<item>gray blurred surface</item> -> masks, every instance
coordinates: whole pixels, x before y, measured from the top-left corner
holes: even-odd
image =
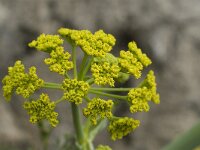
[[[78,29],[88,29],[92,31],[102,29],[106,32],[111,33],[117,38],[117,45],[113,50],[116,55],[119,49],[126,49],[127,43],[134,39],[138,44],[149,56],[153,61],[152,68],[156,70],[158,86],[158,90],[161,96],[161,105],[152,105],[150,112],[138,114],[134,117],[141,120],[141,126],[132,134],[123,140],[115,142],[112,142],[106,133],[102,133],[94,143],[109,143],[114,150],[158,150],[169,142],[178,135],[191,127],[200,117],[200,71],[199,67],[200,59],[200,0],[114,0],[104,0],[100,1],[94,0],[33,0],[0,0],[0,80],[7,72],[7,67],[12,65],[16,60],[21,59],[27,66],[34,65],[39,66],[38,74],[48,81],[60,81],[60,78],[54,74],[49,75],[49,73],[42,61],[45,56],[39,52],[34,51],[27,47],[27,43],[34,39],[41,33],[56,33],[57,29],[61,27],[66,27]],[[40,150],[40,141],[38,138],[37,128],[29,123],[26,113],[21,107],[23,100],[19,97],[13,97],[11,104],[5,103],[0,92],[1,96],[0,111],[0,145],[10,145],[11,142],[14,147],[26,149],[31,145]],[[63,131],[73,133],[72,123],[70,113],[70,107],[67,105],[60,108],[61,113],[68,113],[68,115],[62,115],[63,122],[53,133],[52,141],[60,135],[63,135]],[[51,92],[51,98],[56,98],[55,94]],[[61,111],[66,109],[66,112]]]

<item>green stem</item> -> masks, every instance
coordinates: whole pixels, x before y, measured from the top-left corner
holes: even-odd
[[[82,75],[82,80],[84,77],[87,73],[90,68],[91,64],[93,60],[93,57],[89,59],[86,66],[84,68]]]
[[[114,98],[118,99],[127,100],[127,96],[123,96],[112,94],[107,93],[93,90],[92,91],[90,88],[89,93],[100,95]]]
[[[90,102],[91,101],[88,96],[85,96],[84,99],[88,102]]]
[[[86,82],[91,85],[92,84],[94,83],[94,78],[91,78],[86,81]]]
[[[63,97],[62,97],[54,102],[56,103],[54,104],[57,104],[63,101],[64,100],[66,99]]]
[[[51,131],[51,130],[46,129],[42,121],[40,121],[39,123],[38,121],[38,126],[39,130],[42,143],[43,147],[43,150],[48,150],[48,144],[49,138]]]
[[[41,87],[46,88],[59,89],[63,89],[61,87],[63,86],[60,84],[48,82],[45,82],[43,86]]]
[[[65,77],[69,79],[70,79],[70,77],[68,73],[65,73]]]
[[[74,70],[74,78],[77,78],[77,72],[76,59],[76,47],[73,43],[72,46],[72,58]]]
[[[78,141],[78,146],[79,144],[80,148],[82,148],[84,143],[84,135],[83,131],[82,126],[80,115],[80,111],[78,106],[76,104],[72,103],[71,102],[72,111],[73,121],[75,129],[77,141]]]
[[[102,91],[129,91],[134,88],[98,88],[92,87],[94,88],[90,88],[91,90]]]
[[[81,64],[81,67],[79,75],[79,79],[82,80],[83,80],[84,76],[84,73],[83,75],[85,68],[86,64],[89,56],[85,53],[84,52],[84,56]]]
[[[96,136],[99,132],[106,128],[107,122],[107,120],[106,119],[100,120],[99,120],[97,124],[97,125],[91,127],[93,128],[90,128],[90,130],[89,134],[88,139],[92,142]]]

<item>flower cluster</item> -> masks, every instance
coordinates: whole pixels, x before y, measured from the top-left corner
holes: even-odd
[[[131,89],[128,94],[128,101],[131,103],[130,110],[132,113],[145,111],[145,112],[149,111],[150,108],[148,104],[148,100],[149,102],[150,100],[157,104],[159,104],[160,100],[159,99],[159,94],[157,94],[156,87],[155,77],[153,71],[150,71],[147,75],[146,79],[143,82],[140,87]]]
[[[3,82],[3,87],[4,97],[9,101],[15,89],[16,93],[16,94],[21,95],[25,98],[27,98],[43,85],[44,81],[37,76],[36,72],[36,68],[34,67],[29,68],[29,73],[25,73],[25,68],[21,61],[16,61],[15,65],[13,67],[9,67],[8,70],[8,75],[5,76],[2,82]]]
[[[92,76],[94,77],[94,82],[98,85],[104,85],[109,84],[109,85],[114,87],[114,86],[115,81],[114,78],[118,78],[119,74],[120,68],[117,64],[112,64],[108,62],[104,62],[100,63],[93,63],[91,67]]]
[[[91,122],[95,125],[97,124],[97,120],[99,116],[102,119],[106,118],[110,118],[112,117],[112,113],[113,101],[111,100],[105,100],[98,98],[93,98],[87,105],[87,107],[83,109],[83,113],[85,116],[90,118]]]
[[[130,102],[131,103],[130,110],[132,113],[145,111],[145,112],[149,111],[150,107],[149,108],[148,102],[151,98],[151,94],[149,90],[145,87],[141,88],[135,88],[130,90],[128,94],[128,99]]]
[[[153,71],[150,71],[147,75],[146,79],[143,82],[140,87],[131,89],[128,94],[128,100],[131,104],[130,110],[132,113],[145,111],[145,112],[149,111],[149,108],[148,101],[150,101],[150,100],[157,104],[161,103],[160,102],[159,98],[159,94],[157,94],[156,87],[155,77]]]
[[[47,119],[52,126],[54,127],[60,122],[57,119],[58,113],[54,111],[55,107],[56,106],[54,102],[51,102],[48,96],[49,95],[42,93],[44,94],[41,94],[39,99],[34,101],[29,102],[25,102],[23,106],[28,112],[28,113],[30,116],[30,122],[32,123],[36,123],[44,119]]]
[[[73,68],[73,64],[70,60],[69,62],[70,55],[71,56],[68,52],[64,52],[64,48],[62,47],[57,47],[56,49],[51,51],[50,56],[52,57],[44,59],[45,64],[49,65],[50,72],[51,71],[56,72],[62,75],[65,75],[67,71]]]
[[[88,55],[99,57],[97,56],[105,56],[106,53],[110,52],[112,48],[115,44],[115,39],[111,34],[107,34],[102,31],[104,30],[100,30],[96,32],[93,35],[90,31],[86,30],[73,30],[66,28],[62,28],[58,30],[59,34],[67,39],[70,43],[74,43],[75,45],[80,46],[83,51]]]
[[[63,44],[63,40],[58,36],[60,35],[49,35],[42,34],[36,39],[38,40],[33,40],[30,44],[29,42],[29,47],[32,47],[37,49],[38,50],[50,53],[52,50],[56,50],[55,49]]]
[[[159,104],[160,102],[160,97],[158,93],[157,92],[157,88],[156,79],[153,71],[151,69],[147,75],[146,79],[144,81],[141,85],[141,87],[146,87],[150,90],[151,94],[151,101],[155,103],[155,104]]]
[[[135,42],[130,42],[128,45],[128,50],[121,50],[119,58],[114,56],[110,52],[115,44],[115,38],[111,34],[107,34],[102,30],[96,31],[94,34],[87,30],[74,30],[66,28],[62,28],[57,31],[60,35],[49,35],[41,34],[37,39],[32,41],[29,46],[35,48],[40,51],[47,52],[49,57],[44,60],[44,64],[48,65],[50,71],[58,73],[64,77],[64,81],[60,83],[45,82],[37,76],[35,67],[29,68],[29,72],[25,74],[25,68],[21,61],[17,61],[13,67],[9,67],[8,73],[3,80],[3,95],[9,100],[14,91],[25,98],[31,99],[31,94],[41,87],[58,89],[63,91],[63,96],[54,102],[50,100],[48,95],[43,93],[40,95],[39,99],[24,102],[24,107],[30,116],[30,122],[35,123],[46,120],[54,127],[58,124],[57,113],[54,111],[57,104],[67,99],[72,105],[74,123],[77,131],[84,134],[83,137],[87,136],[91,138],[103,125],[102,119],[106,119],[109,121],[108,130],[113,140],[120,139],[136,129],[139,125],[140,121],[133,118],[123,117],[117,117],[112,114],[112,110],[114,106],[114,100],[107,100],[101,99],[101,96],[105,97],[114,98],[125,101],[130,105],[130,112],[132,113],[149,111],[150,107],[148,102],[152,101],[156,104],[160,104],[159,96],[156,85],[155,77],[153,71],[149,71],[146,77],[138,87],[130,89],[131,88],[115,88],[115,82],[123,82],[128,80],[129,76],[133,75],[137,79],[141,77],[143,69],[152,63],[150,59],[137,46]],[[85,108],[82,109],[83,114],[93,125],[86,123],[83,132],[80,126],[80,118],[78,109],[83,100],[87,103]],[[77,47],[79,47],[83,50],[84,54],[80,68],[76,64]],[[64,48],[63,43],[64,40],[60,38],[63,38],[68,41],[72,48],[72,61],[69,60],[71,56],[69,52]],[[95,150],[111,150],[111,147],[99,145]],[[77,138],[81,147],[82,137],[77,134]],[[126,92],[128,95],[119,95],[119,92]],[[67,72],[73,69],[73,76]],[[95,95],[90,101],[89,97]],[[104,87],[107,85],[112,87]],[[93,94],[89,96],[88,94]]]
[[[124,70],[126,72],[131,74],[135,76],[137,79],[141,77],[141,71],[142,71],[144,67],[146,67],[151,64],[151,60],[144,54],[141,51],[141,49],[137,48],[137,46],[135,42],[130,42],[128,45],[128,51],[121,50],[120,52],[119,63],[123,71]]]
[[[107,146],[102,145],[98,145],[96,149],[97,150],[112,150],[109,146],[105,145]]]
[[[111,136],[111,137],[113,140],[120,139],[124,136],[125,136],[134,130],[139,126],[140,122],[139,120],[136,120],[132,118],[125,117],[121,117],[119,118],[114,119],[116,118],[114,118],[110,123],[108,127],[108,131],[110,132]]]
[[[100,85],[104,85],[108,84],[113,87],[114,87],[115,80],[119,78],[120,70],[120,68],[118,64],[118,59],[113,55],[109,53],[108,53],[104,56],[106,57],[95,57],[91,66],[91,72],[94,79],[95,84]]]
[[[83,81],[79,81],[76,79],[66,79],[63,81],[62,88],[64,91],[64,95],[65,99],[66,99],[70,102],[77,104],[81,104],[82,103],[82,99],[87,93],[89,89],[89,85],[88,83]]]

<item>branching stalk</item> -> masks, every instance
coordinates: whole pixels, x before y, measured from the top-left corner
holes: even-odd
[[[127,100],[127,96],[123,96],[112,94],[107,93],[103,92],[97,91],[91,89],[90,88],[89,93],[100,95],[109,97],[118,99]]]

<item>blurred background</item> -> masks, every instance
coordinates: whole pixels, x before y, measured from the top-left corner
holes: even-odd
[[[87,29],[93,32],[102,28],[107,33],[113,34],[117,38],[117,43],[112,52],[118,55],[119,49],[126,49],[129,41],[135,40],[142,49],[154,61],[150,68],[154,69],[157,77],[158,88],[161,98],[161,105],[152,105],[150,113],[140,113],[133,116],[141,121],[141,125],[138,129],[123,140],[112,142],[106,132],[99,135],[94,143],[99,144],[109,144],[115,150],[158,150],[170,142],[180,134],[186,131],[196,123],[200,117],[200,71],[199,67],[200,59],[200,0],[194,0],[117,0],[40,0],[0,0],[0,81],[7,73],[7,67],[13,65],[15,61],[20,59],[28,68],[32,65],[38,66],[38,75],[48,81],[60,81],[60,78],[54,73],[49,73],[42,60],[46,55],[30,48],[26,45],[42,33],[56,34],[58,28],[63,27],[78,29]],[[6,103],[0,91],[0,149],[3,150],[29,150],[31,146],[35,150],[41,150],[41,143],[38,137],[38,132],[37,127],[29,123],[28,116],[25,111],[21,109],[23,101],[21,97],[13,96],[11,103]],[[67,133],[74,133],[72,125],[70,108],[67,103],[66,106],[59,106],[59,112],[63,114],[61,123],[53,132],[50,140],[53,150],[53,143],[57,142],[58,137],[62,137]],[[125,86],[132,86],[136,81],[130,80]],[[51,97],[55,98],[59,96],[51,91]],[[129,111],[122,106],[120,110],[125,113]]]

